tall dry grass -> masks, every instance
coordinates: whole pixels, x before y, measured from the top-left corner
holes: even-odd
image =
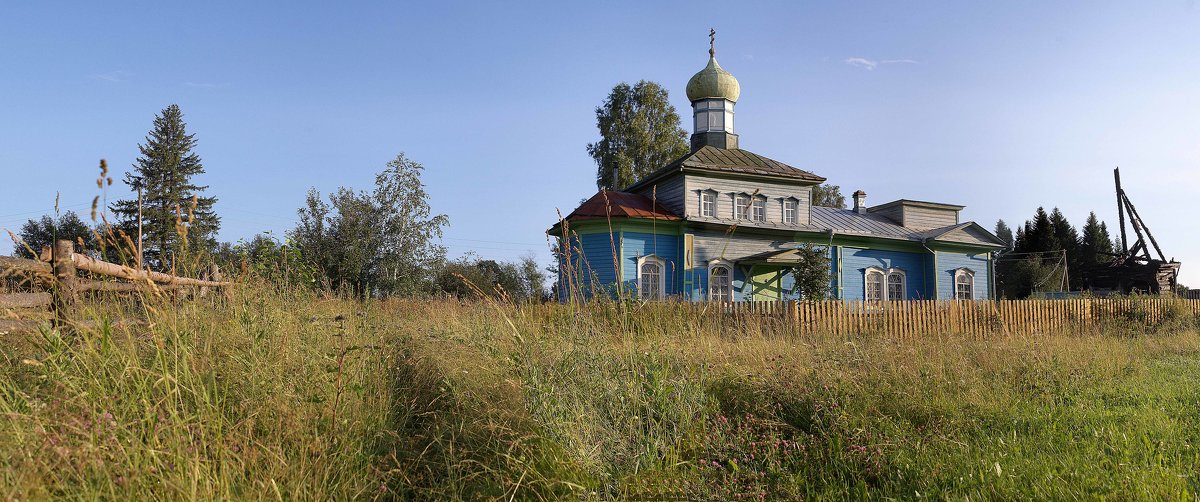
[[[72,498],[235,499],[680,499],[914,498],[1188,498],[1196,495],[1200,437],[1200,335],[1180,324],[1156,333],[975,339],[934,333],[904,342],[877,336],[802,336],[777,321],[751,317],[730,319],[668,304],[590,303],[515,307],[492,302],[324,299],[247,277],[225,297],[181,301],[152,297],[96,297],[86,315],[96,318],[144,317],[149,328],[105,328],[66,336],[48,329],[33,337],[6,336],[0,359],[0,497],[11,499]]]

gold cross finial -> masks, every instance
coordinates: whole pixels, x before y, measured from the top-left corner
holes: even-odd
[[[710,28],[710,48],[709,52],[711,57],[715,57],[715,29]]]

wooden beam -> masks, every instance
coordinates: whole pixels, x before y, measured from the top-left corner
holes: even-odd
[[[9,294],[0,294],[0,307],[5,308],[36,308],[45,307],[51,305],[53,301],[52,295],[48,293],[13,293]]]
[[[69,240],[57,240],[53,249],[52,267],[56,282],[53,292],[53,309],[55,314],[56,326],[61,326],[69,321],[73,313],[77,293],[76,286],[78,281],[76,267],[72,260],[74,253],[74,243]]]
[[[78,269],[98,274],[134,281],[151,281],[156,283],[189,286],[224,287],[231,283],[225,282],[209,281],[190,278],[184,278],[158,272],[138,270],[125,266],[106,262],[94,259],[86,255],[76,253],[72,255],[72,261]]]
[[[0,256],[0,271],[9,270],[24,272],[41,273],[49,274],[52,271],[51,264],[36,260],[5,256]]]

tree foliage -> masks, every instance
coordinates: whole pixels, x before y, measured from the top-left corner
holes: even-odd
[[[1006,245],[1005,251],[1011,251],[1014,246],[1014,237],[1012,229],[1001,219],[997,221],[995,228],[995,233]]]
[[[812,205],[824,207],[846,208],[846,198],[841,194],[839,185],[834,185],[827,183],[812,187]]]
[[[997,287],[1003,296],[1011,298],[1023,298],[1040,291],[1059,291],[1065,282],[1068,290],[1078,290],[1086,287],[1085,276],[1092,267],[1110,262],[1113,244],[1105,223],[1098,220],[1094,212],[1090,214],[1081,232],[1072,226],[1060,210],[1055,208],[1048,214],[1044,208],[1039,207],[1032,218],[1018,228],[1010,250],[1001,254],[996,263],[996,275]],[[1003,221],[998,221],[995,233],[1003,240],[1008,241],[1009,229]]]
[[[98,249],[96,235],[89,226],[72,211],[68,211],[56,219],[48,215],[43,216],[38,220],[29,219],[22,227],[18,235],[19,241],[14,244],[13,255],[26,258],[36,258],[43,248],[53,246],[55,240],[69,240],[75,243],[77,249],[81,252],[93,251]]]
[[[546,296],[545,285],[546,274],[532,257],[524,257],[518,262],[498,262],[469,254],[456,260],[450,261],[439,271],[436,282],[438,290],[460,298],[474,298],[481,292],[493,297],[517,302],[540,301]]]
[[[212,211],[217,198],[201,195],[208,187],[195,184],[192,178],[205,172],[200,157],[192,151],[196,144],[195,134],[188,134],[179,105],[171,104],[155,117],[152,130],[139,147],[140,155],[133,166],[133,171],[127,172],[124,181],[131,190],[143,189],[142,219],[145,260],[147,265],[161,270],[170,269],[176,257],[214,249],[221,219]],[[138,214],[138,201],[134,199],[117,201],[112,208],[120,219],[120,226],[135,242]]]
[[[309,191],[304,206],[298,210],[299,224],[289,235],[305,259],[315,267],[322,282],[334,289],[347,289],[358,295],[406,295],[429,291],[433,281],[433,271],[444,261],[445,249],[433,241],[441,237],[449,218],[444,215],[432,215],[428,202],[428,195],[420,178],[424,167],[401,153],[376,176],[374,190],[357,192],[344,186],[331,193],[327,203],[315,189]]]
[[[297,247],[288,240],[282,242],[269,232],[256,235],[248,241],[242,240],[234,244],[226,242],[219,244],[213,254],[214,261],[224,270],[237,271],[243,275],[254,275],[262,278],[267,282],[286,292],[293,285],[312,285],[316,283],[316,273],[314,267],[303,259]]]
[[[793,293],[800,298],[815,301],[830,298],[831,264],[827,248],[819,247],[809,243],[805,243],[797,248],[798,260],[796,264],[792,266],[791,272],[795,280]]]
[[[597,125],[601,138],[598,142],[587,144],[587,151],[597,164],[597,188],[620,190],[635,183],[649,174],[688,152],[687,133],[680,125],[680,117],[669,101],[667,91],[657,83],[643,80],[631,86],[624,82],[617,84],[600,107],[596,108]]]
[[[1080,246],[1081,262],[1083,266],[1090,267],[1111,262],[1113,258],[1112,254],[1115,253],[1112,238],[1109,234],[1106,224],[1099,221],[1094,212],[1091,211],[1083,229]]]

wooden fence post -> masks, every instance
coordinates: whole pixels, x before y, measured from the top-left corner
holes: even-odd
[[[78,287],[76,275],[76,268],[72,258],[74,251],[74,245],[72,241],[66,240],[57,240],[53,249],[52,269],[56,282],[53,292],[53,305],[55,316],[55,324],[59,327],[68,323],[76,300]]]

